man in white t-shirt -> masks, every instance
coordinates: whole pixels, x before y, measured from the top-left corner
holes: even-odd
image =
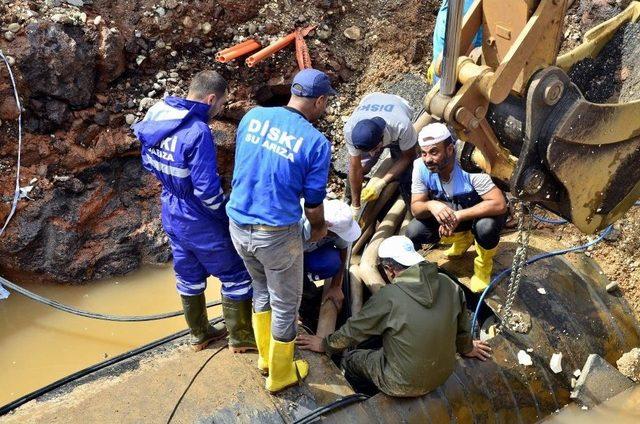
[[[350,156],[349,171],[346,191],[351,200],[352,209],[357,212],[362,202],[374,200],[378,198],[382,190],[389,182],[398,179],[404,196],[408,199],[410,194],[411,174],[411,165],[416,156],[416,145],[417,135],[412,124],[413,110],[406,100],[396,95],[375,92],[367,95],[363,98],[344,126],[344,133],[347,149]],[[373,177],[363,190],[362,186],[364,177],[378,161],[383,150],[388,147],[395,163],[387,173],[381,178]]]
[[[471,280],[471,291],[478,292],[484,290],[490,282],[493,260],[500,238],[500,234],[506,220],[507,204],[503,193],[492,181],[489,175],[482,173],[468,173],[461,168],[456,158],[454,141],[448,128],[443,123],[432,123],[421,129],[418,139],[421,151],[421,158],[414,160],[411,191],[411,210],[415,218],[408,226],[406,235],[412,240],[417,249],[421,244],[443,242],[452,243],[452,247],[444,253],[449,257],[458,257],[465,253],[474,242],[477,254],[474,264],[474,274]]]

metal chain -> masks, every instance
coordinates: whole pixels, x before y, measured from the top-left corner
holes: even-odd
[[[503,319],[500,327],[508,326],[512,315],[512,306],[519,288],[521,282],[522,274],[526,261],[531,229],[531,220],[529,212],[529,202],[517,201],[516,206],[516,215],[518,222],[517,249],[514,255],[504,308]]]

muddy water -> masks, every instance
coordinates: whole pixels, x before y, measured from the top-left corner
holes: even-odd
[[[158,321],[134,323],[109,322],[74,316],[30,300],[13,292],[7,300],[0,300],[0,406],[12,400],[81,369],[185,328],[183,316]],[[114,278],[79,286],[41,285],[34,283],[23,285],[28,289],[44,296],[75,307],[90,311],[123,315],[143,315],[181,310],[180,298],[175,291],[174,275],[170,266],[145,268],[126,277]],[[219,299],[219,282],[210,278],[206,294],[208,301]],[[221,315],[220,307],[209,308],[209,318]]]

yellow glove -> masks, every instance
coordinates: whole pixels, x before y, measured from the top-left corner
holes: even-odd
[[[373,177],[362,191],[361,196],[361,202],[366,202],[370,201],[375,200],[380,196],[380,194],[386,185],[387,184],[385,180],[377,177]]]
[[[434,63],[431,63],[431,64],[428,69],[426,75],[426,79],[428,84],[431,85],[433,84],[434,76],[435,74]]]

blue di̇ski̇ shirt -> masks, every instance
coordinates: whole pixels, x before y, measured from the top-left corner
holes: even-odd
[[[256,107],[248,112],[239,124],[236,140],[236,153],[231,196],[226,208],[229,218],[240,225],[286,226],[298,223],[302,214],[301,197],[307,204],[320,205],[325,197],[331,154],[330,144],[326,137],[299,113],[286,107]]]

